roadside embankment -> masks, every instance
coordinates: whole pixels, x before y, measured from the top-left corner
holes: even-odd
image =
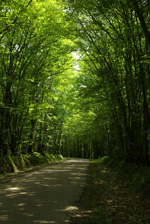
[[[89,168],[88,173],[86,184],[84,191],[79,204],[79,208],[77,212],[71,215],[70,220],[70,224],[99,224],[97,223],[106,224],[146,224],[150,224],[150,167],[143,167],[139,165],[127,163],[123,161],[121,162],[113,160],[109,157],[105,157],[97,160],[93,160]]]
[[[15,156],[6,156],[0,157],[0,175],[6,175],[12,173],[18,172],[21,171],[28,169],[32,167],[38,166],[51,163],[53,162],[57,162],[58,161],[63,160],[63,156],[61,155],[55,154],[50,154],[46,153],[42,155],[40,153],[34,152],[34,153],[30,155],[31,154],[19,154]]]

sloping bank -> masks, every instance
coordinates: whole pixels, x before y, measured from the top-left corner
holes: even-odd
[[[34,152],[34,153],[30,155],[26,154],[19,154],[16,156],[6,156],[0,157],[0,175],[5,175],[11,173],[13,173],[21,171],[28,169],[32,167],[34,167],[47,164],[58,161],[63,160],[63,156],[61,155],[55,154],[57,155],[45,153],[46,154],[42,155],[36,152]]]
[[[119,162],[120,161],[113,160],[109,157],[105,157],[97,160],[92,160],[89,169],[85,188],[78,207],[79,208],[76,213],[72,213],[70,219],[70,224],[115,224],[150,224],[150,167],[144,167],[139,165],[127,163],[123,161]]]

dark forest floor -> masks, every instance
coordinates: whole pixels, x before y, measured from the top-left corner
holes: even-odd
[[[89,170],[85,189],[80,201],[78,212],[71,214],[71,224],[150,224],[150,198],[148,194],[147,197],[143,197],[143,194],[139,193],[135,193],[125,185],[123,177],[119,175],[112,169],[101,163],[94,162],[90,165]]]

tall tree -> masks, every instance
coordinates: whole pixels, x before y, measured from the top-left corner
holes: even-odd
[[[115,145],[114,156],[117,148],[117,155],[123,157],[128,161],[146,164],[149,164],[148,145],[149,113],[149,104],[148,106],[149,90],[148,86],[149,80],[149,65],[145,58],[149,57],[148,49],[149,47],[149,26],[147,22],[149,20],[148,11],[149,5],[147,1],[134,1],[131,3],[128,1],[118,0],[106,1],[108,0],[96,1],[83,1],[75,1],[64,1],[67,2],[69,9],[70,17],[75,19],[79,29],[79,34],[82,39],[79,43],[79,49],[87,55],[86,59],[86,63],[95,65],[91,67],[90,72],[95,74],[99,82],[99,89],[103,89],[107,99],[107,103],[110,113],[111,120],[109,129],[113,132],[110,134],[114,139],[114,132],[116,132],[114,141]]]
[[[1,53],[0,78],[0,102],[0,124],[1,130],[0,135],[1,145],[0,149],[2,154],[15,153],[19,150],[24,150],[30,153],[37,149],[37,139],[45,139],[39,135],[47,135],[48,121],[48,115],[54,106],[50,105],[53,103],[53,98],[50,93],[53,77],[61,73],[66,69],[65,66],[70,59],[68,55],[72,48],[68,38],[70,34],[66,14],[63,8],[64,6],[61,1],[26,1],[8,1],[5,5],[4,1],[1,6],[1,23],[0,28],[1,42],[0,49]],[[45,145],[49,143],[47,138]]]

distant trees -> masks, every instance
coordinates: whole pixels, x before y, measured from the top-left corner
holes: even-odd
[[[72,18],[76,19],[79,29],[79,34],[82,40],[78,42],[78,47],[83,55],[84,67],[80,70],[89,84],[84,90],[85,94],[91,91],[91,96],[94,88],[96,95],[91,98],[91,102],[95,101],[95,98],[99,98],[99,103],[96,102],[92,107],[93,108],[97,105],[99,113],[95,116],[99,123],[99,136],[96,136],[97,141],[95,144],[98,148],[98,155],[105,150],[98,146],[107,145],[107,154],[133,162],[144,164],[149,164],[149,126],[150,122],[149,117],[150,113],[149,108],[149,99],[150,95],[149,90],[149,75],[150,71],[149,60],[150,35],[149,28],[150,20],[148,12],[150,8],[148,1],[139,1],[115,0],[109,1],[105,0],[97,1],[72,1],[66,0]],[[94,124],[90,132],[90,136],[94,137]],[[101,113],[105,114],[105,122],[101,118]]]

